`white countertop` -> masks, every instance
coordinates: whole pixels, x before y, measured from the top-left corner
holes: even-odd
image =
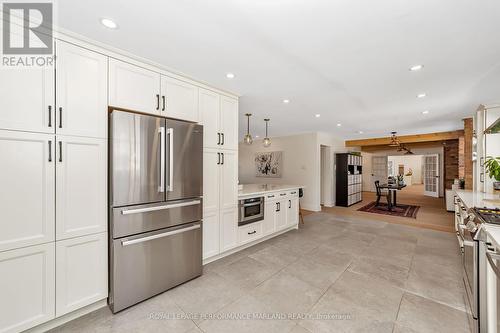
[[[239,197],[253,195],[259,195],[271,192],[290,190],[298,189],[300,188],[304,188],[304,186],[298,185],[292,185],[270,184],[243,184],[243,189],[239,190],[238,195]]]
[[[485,224],[483,227],[484,229],[488,234],[493,242],[495,243],[496,247],[500,248],[500,226],[496,225],[489,224]]]
[[[493,208],[500,209],[500,196],[497,194],[493,194],[473,191],[471,190],[456,190],[455,192],[459,197],[462,201],[466,207],[470,209],[475,207],[482,208],[486,207],[489,208]]]

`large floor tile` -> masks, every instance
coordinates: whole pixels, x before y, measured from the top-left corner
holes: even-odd
[[[372,278],[381,279],[397,287],[402,288],[405,286],[408,278],[409,268],[395,264],[382,258],[378,258],[358,257],[349,267],[350,271],[368,276]]]
[[[248,256],[249,257],[267,265],[280,269],[295,261],[299,260],[299,255],[286,249],[282,247],[272,245]]]
[[[349,253],[340,251],[329,246],[321,245],[306,255],[305,258],[321,263],[338,266],[346,268],[348,267],[355,257],[354,254]]]
[[[427,332],[432,333],[438,332],[443,333],[469,333],[470,331],[466,313],[432,301],[426,298],[415,295],[406,292],[402,300],[397,320],[397,325],[404,328],[408,328],[416,332],[425,333]],[[407,332],[403,329],[399,328],[399,332]]]
[[[250,290],[270,277],[282,268],[268,265],[249,257],[245,257],[231,264],[225,266],[220,271],[216,272],[227,281],[236,285],[245,290]]]
[[[280,272],[260,285],[251,293],[255,298],[264,303],[272,310],[276,312],[287,313],[305,313],[311,309],[324,292],[321,289],[317,288],[306,282],[290,274],[284,272]]]
[[[304,281],[321,290],[326,290],[345,270],[347,266],[343,265],[340,266],[318,262],[310,259],[308,255],[286,267],[283,271],[284,272],[294,276]]]

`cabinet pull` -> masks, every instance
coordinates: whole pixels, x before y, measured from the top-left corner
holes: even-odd
[[[280,210],[280,202],[278,202],[276,203],[277,209],[276,207],[276,212],[279,212]]]
[[[48,107],[48,127],[52,127],[52,107],[50,104]]]
[[[287,194],[285,193],[281,193],[280,196],[285,196]]]
[[[223,166],[224,162],[224,153],[221,153],[222,157],[222,161],[221,163]]]
[[[291,209],[291,200],[289,200],[289,207],[287,208]]]
[[[256,230],[255,230],[251,232],[246,233],[249,235],[251,235],[256,233]]]
[[[221,141],[221,133],[217,133],[218,137],[218,141],[217,145],[220,145]]]
[[[62,107],[59,107],[59,128],[62,128]]]
[[[274,198],[276,196],[272,195],[269,195],[266,197],[270,198]]]
[[[156,110],[159,110],[160,106],[160,95],[158,94],[156,94],[157,105],[156,106]]]
[[[52,162],[52,142],[50,139],[48,142],[49,153],[48,156],[48,162]]]
[[[480,182],[483,183],[484,183],[484,174],[482,171],[480,174]]]
[[[162,111],[165,111],[166,105],[166,99],[164,95],[162,95]]]
[[[218,154],[218,160],[217,165],[220,165],[221,164],[220,159],[220,153],[216,153]]]
[[[59,143],[59,162],[62,162],[62,141],[57,142]]]
[[[221,133],[222,139],[221,145],[224,145],[224,133]]]

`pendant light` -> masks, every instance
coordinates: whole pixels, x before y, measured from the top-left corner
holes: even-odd
[[[388,146],[393,147],[398,147],[400,146],[400,142],[397,136],[396,137],[396,132],[391,132],[391,141]]]
[[[264,139],[263,140],[263,146],[265,147],[269,147],[271,145],[271,141],[269,137],[268,136],[268,124],[270,120],[271,119],[264,119],[264,120],[266,123],[266,135]]]
[[[253,114],[249,113],[246,113],[245,115],[247,118],[247,134],[245,135],[243,140],[246,144],[251,145],[253,143],[253,139],[250,133],[249,132],[249,122],[250,116]]]

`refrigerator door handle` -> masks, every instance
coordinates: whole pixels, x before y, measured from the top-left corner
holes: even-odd
[[[198,229],[202,226],[199,224],[192,226],[172,231],[159,234],[131,240],[125,240],[121,242],[122,246],[126,246],[144,242],[160,238],[162,238],[182,233],[189,231]]]
[[[141,213],[157,211],[162,210],[176,208],[202,204],[200,200],[190,200],[192,201],[188,201],[170,204],[166,205],[150,207],[140,208],[136,209],[122,210],[121,213],[123,215],[128,215]]]
[[[165,190],[165,127],[161,127],[157,130],[160,135],[160,177],[159,181],[158,192],[163,193]]]
[[[168,128],[167,131],[169,138],[169,176],[168,191],[171,192],[174,190],[173,181],[173,165],[174,167],[173,158],[173,150],[174,132],[173,128]]]

